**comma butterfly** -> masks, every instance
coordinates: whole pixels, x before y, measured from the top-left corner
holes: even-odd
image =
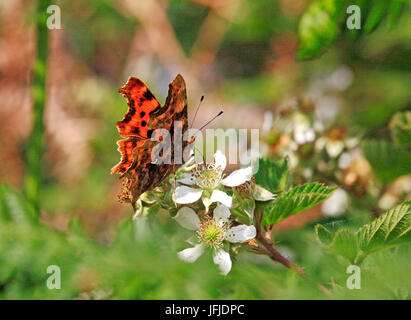
[[[111,174],[120,174],[123,179],[124,186],[119,195],[121,201],[134,203],[142,193],[149,191],[156,187],[170,174],[175,172],[181,165],[174,162],[174,145],[170,144],[169,148],[162,151],[171,155],[172,163],[152,163],[152,149],[161,141],[161,137],[156,141],[150,138],[155,137],[157,129],[167,129],[173,142],[174,130],[174,121],[180,121],[182,125],[182,135],[188,130],[187,111],[187,99],[185,81],[181,75],[177,75],[169,85],[168,95],[163,107],[143,82],[135,77],[130,77],[125,85],[118,90],[128,101],[128,110],[123,119],[116,124],[120,135],[126,139],[117,141],[118,149],[121,154],[121,161],[111,169]],[[194,142],[194,136],[188,141],[183,142],[183,147]]]

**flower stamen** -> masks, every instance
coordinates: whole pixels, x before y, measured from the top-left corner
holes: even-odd
[[[226,224],[219,225],[215,219],[210,217],[208,217],[200,223],[200,228],[197,232],[197,236],[200,242],[202,242],[213,248],[217,249],[222,247],[225,236],[228,229],[228,225]]]
[[[213,163],[208,163],[206,164],[200,164],[195,167],[194,173],[195,181],[198,186],[203,189],[209,189],[211,190],[216,188],[220,183],[223,177],[223,168],[217,166]]]

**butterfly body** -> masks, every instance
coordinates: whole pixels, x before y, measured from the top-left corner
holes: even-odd
[[[176,120],[179,124],[182,135],[188,130],[187,111],[187,99],[185,81],[181,75],[177,75],[175,79],[169,84],[168,96],[163,107],[157,100],[145,84],[137,78],[130,77],[125,85],[118,90],[128,101],[128,110],[123,119],[116,124],[120,135],[126,139],[117,141],[119,151],[122,155],[119,163],[111,169],[111,174],[120,174],[125,186],[119,196],[121,200],[134,203],[142,193],[149,191],[156,187],[170,174],[175,172],[181,165],[181,161],[174,161],[174,149],[179,146],[174,146],[174,124]],[[171,162],[163,163],[158,163],[152,159],[153,149],[158,145],[162,138],[157,134],[156,129],[166,129],[169,133],[171,143],[162,151],[170,156]],[[182,142],[182,149],[194,140]]]

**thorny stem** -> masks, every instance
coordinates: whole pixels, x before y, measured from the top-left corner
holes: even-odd
[[[47,7],[51,4],[49,0],[42,1],[38,0],[36,4],[36,34],[37,38],[36,43],[36,58],[33,70],[32,92],[33,100],[33,128],[27,142],[27,147],[25,156],[27,165],[27,169],[25,177],[24,186],[25,194],[27,198],[33,205],[38,214],[40,210],[40,199],[41,187],[43,183],[43,156],[45,147],[44,136],[44,110],[46,99],[46,82],[47,68],[48,46],[48,29],[46,25],[47,18]]]
[[[262,231],[261,226],[262,219],[264,211],[264,204],[257,203],[255,210],[255,214],[256,228],[257,232],[256,239],[259,245],[257,250],[264,253],[273,260],[280,263],[286,267],[297,271],[300,276],[311,281],[315,283],[322,292],[327,295],[331,295],[331,292],[325,287],[321,284],[310,278],[308,276],[303,269],[292,262],[285,257],[274,247],[274,243],[265,237]]]
[[[305,277],[306,275],[304,271],[301,267],[299,267],[283,256],[278,250],[274,248],[273,244],[268,241],[263,235],[259,229],[257,232],[257,239],[267,250],[267,254],[271,259],[284,265],[285,267],[296,270],[301,276]]]

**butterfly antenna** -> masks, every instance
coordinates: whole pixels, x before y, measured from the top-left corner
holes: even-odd
[[[199,129],[198,129],[194,135],[192,135],[192,136],[188,142],[190,144],[194,142],[195,141],[195,137],[197,134],[197,133],[201,132],[201,130],[218,117],[223,114],[223,113],[222,109],[220,112],[206,123]],[[194,146],[194,147],[202,156],[204,163],[206,162],[205,159],[204,155],[199,149]],[[202,101],[203,97],[202,98],[200,102]]]
[[[206,123],[197,130],[200,131],[209,124],[213,121],[218,117],[223,114],[223,110],[220,111],[220,112]]]
[[[193,128],[193,125],[195,121],[197,114],[199,110],[200,106],[204,99],[204,94],[202,97],[201,95],[200,101],[198,105],[192,121],[191,127],[189,128]]]
[[[195,136],[205,127],[210,123],[213,121],[222,114],[223,114],[223,113],[222,109],[220,112],[206,123],[198,129],[197,130],[192,136],[190,140],[189,139],[189,144],[190,144],[195,141]]]

